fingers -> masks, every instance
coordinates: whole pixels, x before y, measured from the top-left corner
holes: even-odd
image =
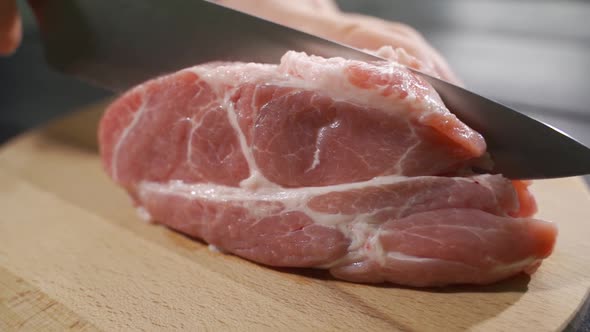
[[[14,52],[21,40],[22,34],[21,20],[18,11],[16,0],[0,0],[0,55],[8,55]]]
[[[343,13],[343,16],[350,20],[355,21],[367,26],[372,26],[381,30],[393,33],[394,34],[400,34],[421,39],[422,35],[418,31],[411,27],[405,24],[397,22],[393,22],[382,19],[361,14],[351,13]]]
[[[216,0],[217,3],[255,15],[267,18],[277,19],[276,14],[282,13],[288,15],[289,12],[296,11],[301,11],[331,13],[339,12],[338,6],[336,4],[333,0],[307,0],[287,1],[265,0]]]
[[[415,68],[433,76],[441,78],[455,84],[463,85],[456,75],[455,75],[442,55],[429,44],[420,33],[411,27],[401,23],[392,22],[368,16],[357,14],[342,14],[347,19],[341,23],[340,32],[338,37],[340,42],[348,44],[355,47],[376,50],[383,46],[390,46],[394,48],[401,48],[421,62],[420,68]]]
[[[285,25],[362,49],[377,50],[384,46],[404,49],[407,54],[398,54],[397,60],[406,59],[412,63],[414,68],[456,84],[461,84],[444,59],[422,36],[419,32],[407,25],[360,14],[348,13],[341,12],[333,0],[307,0],[289,1],[267,0],[217,0],[218,3],[281,23]],[[412,56],[412,61],[406,55]]]
[[[331,0],[304,0],[306,1],[301,1],[302,3],[306,3],[307,7],[311,10],[323,12],[328,12],[335,13],[340,12],[340,11],[335,1]]]

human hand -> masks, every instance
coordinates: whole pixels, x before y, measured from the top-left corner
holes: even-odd
[[[402,23],[392,22],[369,16],[342,12],[333,0],[309,0],[291,1],[265,0],[219,0],[215,2],[283,24],[318,36],[330,39],[358,48],[376,51],[385,46],[391,46],[395,51],[381,52],[379,55],[394,59],[405,65],[456,84],[461,84],[459,80],[442,56],[415,29]]]
[[[0,0],[0,55],[9,55],[17,48],[22,36],[22,29],[20,16],[18,14],[18,10],[16,0]]]

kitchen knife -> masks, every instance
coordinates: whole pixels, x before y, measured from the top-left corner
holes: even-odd
[[[287,50],[294,50],[325,57],[337,57],[366,61],[384,60],[359,50],[293,29],[204,0],[111,0],[107,1],[85,0],[53,0],[41,2],[36,8],[46,55],[49,63],[60,71],[116,92],[121,92],[148,79],[194,65],[210,61],[231,61],[276,63]],[[565,134],[514,110],[462,88],[419,72],[411,70],[426,79],[437,91],[447,106],[459,119],[484,136],[495,164],[493,172],[514,179],[529,179],[561,177],[590,174],[590,149]]]

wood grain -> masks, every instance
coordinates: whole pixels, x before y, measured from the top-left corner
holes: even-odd
[[[582,304],[590,285],[590,194],[580,179],[574,178],[536,182],[533,188],[542,209],[538,217],[558,223],[560,232],[555,252],[532,277],[521,276],[490,286],[416,290],[388,285],[358,285],[335,280],[321,271],[267,268],[236,257],[210,252],[205,244],[159,226],[139,222],[127,196],[110,181],[103,172],[92,139],[99,108],[54,125],[25,134],[0,149],[0,319],[0,330],[17,328],[24,320],[24,330],[65,329],[76,321],[79,329],[122,330],[326,330],[389,331],[393,330],[448,331],[468,329],[478,331],[510,330],[529,331],[551,331],[563,328]],[[25,290],[29,295],[25,306],[14,297]],[[73,132],[70,128],[80,128],[77,122],[83,122],[88,130]]]
[[[15,275],[0,267],[0,331],[36,330],[37,331],[97,331],[97,329],[60,303],[50,298],[40,290]]]

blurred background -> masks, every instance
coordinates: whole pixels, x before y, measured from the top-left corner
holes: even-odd
[[[561,129],[590,146],[590,2],[557,0],[416,0],[412,1],[392,0],[338,0],[342,10],[363,13],[409,24],[424,34],[433,45],[440,50],[470,89],[509,105],[529,115]],[[36,25],[24,1],[19,2],[24,15],[24,42],[12,57],[0,58],[0,143],[23,131],[75,110],[80,107],[107,97],[109,93],[63,76],[51,70],[45,63]]]

